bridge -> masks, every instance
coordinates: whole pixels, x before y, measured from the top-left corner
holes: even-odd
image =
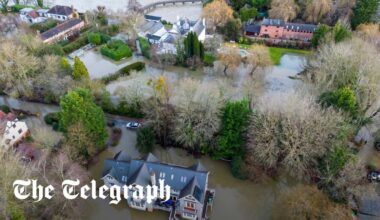
[[[191,4],[197,3],[201,3],[204,1],[202,0],[168,0],[158,1],[154,3],[149,4],[144,6],[139,5],[136,0],[130,0],[129,3],[130,3],[129,8],[132,9],[136,11],[143,12],[144,14],[149,12],[160,6],[173,5],[180,4],[193,3]]]

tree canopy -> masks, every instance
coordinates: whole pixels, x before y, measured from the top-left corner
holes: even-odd
[[[59,125],[61,130],[68,131],[69,127],[77,123],[82,124],[85,130],[87,135],[89,135],[94,143],[98,148],[102,148],[106,142],[108,135],[106,130],[106,126],[105,117],[103,112],[101,108],[97,106],[94,102],[94,98],[90,91],[82,88],[79,88],[69,92],[61,98],[60,105],[61,108]]]

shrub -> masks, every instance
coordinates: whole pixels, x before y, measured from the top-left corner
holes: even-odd
[[[326,92],[321,95],[320,100],[322,104],[323,105],[329,107],[327,106],[332,106],[336,108],[340,109],[349,113],[353,116],[357,115],[358,109],[358,105],[355,93],[353,90],[348,87],[344,87],[339,89],[338,89],[331,92]]]
[[[153,151],[153,149],[155,142],[155,135],[152,128],[150,127],[143,127],[137,130],[137,142],[136,146],[141,153],[148,153]]]
[[[92,33],[94,32],[88,34],[88,41],[93,44],[96,45],[100,45],[102,43],[102,39],[100,34],[98,33]]]
[[[59,113],[57,112],[53,112],[55,113],[49,113],[46,115],[45,115],[44,119],[45,123],[49,125],[53,125],[55,123],[59,123]]]
[[[67,54],[71,53],[80,48],[84,46],[89,43],[88,38],[88,34],[86,33],[84,33],[74,41],[70,43],[63,47],[63,51]]]
[[[206,66],[213,66],[213,64],[216,59],[216,58],[213,54],[209,53],[206,53],[204,56],[204,57],[203,61]]]
[[[148,59],[150,59],[150,45],[147,39],[140,37],[139,38],[140,48],[141,48],[143,56],[147,58]]]
[[[101,48],[101,54],[112,59],[116,61],[118,61],[126,57],[131,57],[132,55],[132,50],[123,42],[119,40],[115,40],[110,42],[106,45]]]
[[[122,130],[119,128],[114,128],[112,129],[111,142],[111,146],[117,146],[119,142],[122,135]]]
[[[117,72],[113,74],[103,77],[102,80],[105,84],[107,84],[118,79],[118,78],[122,76],[129,75],[132,70],[140,71],[144,69],[145,67],[145,63],[141,62],[138,62],[131,64],[125,67],[124,67]]]
[[[7,114],[8,113],[12,110],[8,107],[10,106],[2,105],[0,106],[0,110]]]
[[[29,6],[17,4],[15,4],[15,5],[11,7],[11,11],[16,13],[21,12],[19,11],[25,8],[29,7]]]
[[[39,55],[44,55],[48,54],[51,55],[64,56],[65,54],[64,50],[63,52],[63,47],[61,45],[57,44],[52,44],[54,45],[50,45],[43,48],[39,53]]]

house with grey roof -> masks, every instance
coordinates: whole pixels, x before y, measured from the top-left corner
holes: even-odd
[[[278,39],[294,40],[299,41],[310,42],[317,27],[317,26],[312,24],[294,23],[290,23],[286,22],[282,19],[270,19],[264,18],[262,22],[258,24],[246,24],[244,27],[245,34],[249,36],[256,36],[265,38]]]
[[[206,219],[207,208],[213,199],[214,191],[208,188],[208,181],[209,173],[199,162],[192,166],[186,167],[163,163],[153,155],[151,153],[143,159],[131,159],[126,152],[121,151],[111,159],[105,161],[103,170],[102,179],[107,186],[117,185],[121,187],[125,185],[141,185],[139,186],[156,185],[160,180],[164,180],[165,185],[171,186],[171,197],[169,201],[163,202],[158,199],[149,204],[144,200],[134,200],[132,196],[133,191],[129,191],[130,194],[127,201],[128,205],[132,208],[145,211],[152,211],[156,209],[162,210],[170,212],[170,219],[176,219],[176,215],[186,219],[197,219],[202,220]]]
[[[181,17],[177,17],[177,21],[173,26],[173,27],[169,32],[176,35],[185,36],[190,32],[194,32],[198,35],[198,40],[202,42],[205,40],[206,34],[206,26],[205,19],[199,19],[194,21],[187,18]]]
[[[47,31],[46,31],[39,35],[39,36],[44,43],[50,44],[58,42],[63,40],[67,40],[69,37],[80,33],[80,31],[85,25],[84,21],[77,19],[74,18],[66,21]]]
[[[63,6],[59,5],[55,5],[55,6],[49,9],[46,13],[46,17],[61,21],[65,21],[74,17],[74,11],[73,7]]]

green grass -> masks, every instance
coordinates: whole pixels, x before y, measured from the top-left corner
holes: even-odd
[[[279,65],[280,63],[281,58],[284,54],[288,53],[306,55],[308,55],[312,52],[309,50],[293,49],[289,48],[285,48],[269,47],[270,56],[272,61],[274,65]]]

